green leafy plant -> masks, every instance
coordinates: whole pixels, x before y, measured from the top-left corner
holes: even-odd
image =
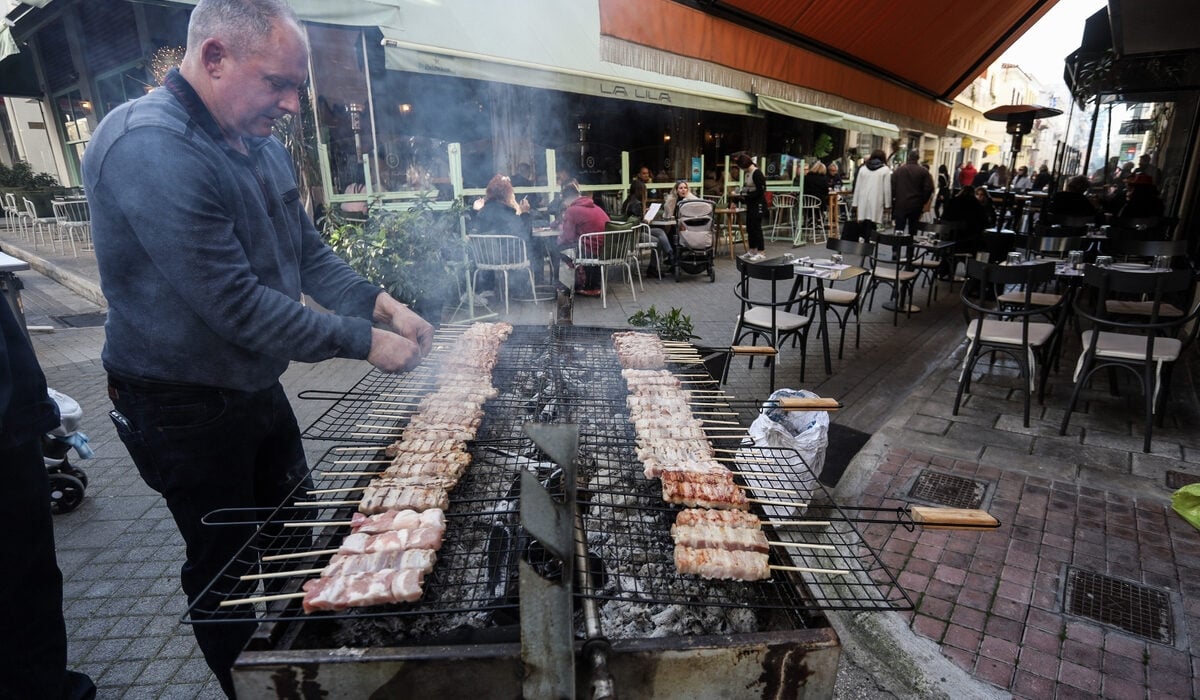
[[[813,155],[820,159],[829,155],[833,150],[834,143],[832,138],[829,134],[822,132],[817,138],[813,147]]]
[[[638,311],[628,318],[628,323],[635,327],[649,327],[664,340],[689,341],[698,337],[693,334],[694,327],[690,316],[684,315],[680,308],[672,308],[667,314],[660,314],[652,304],[648,309]]]
[[[40,189],[58,186],[58,182],[54,175],[46,173],[35,173],[31,165],[25,161],[18,161],[10,167],[0,163],[0,187],[19,189]]]
[[[433,209],[430,198],[421,198],[410,209],[388,210],[374,206],[366,223],[327,219],[325,233],[330,246],[354,269],[365,278],[379,285],[399,300],[413,306],[426,316],[438,315],[443,306],[455,293],[465,251],[460,225],[463,210],[459,203],[446,210]]]

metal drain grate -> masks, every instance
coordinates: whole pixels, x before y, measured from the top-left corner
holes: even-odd
[[[980,508],[986,491],[986,483],[929,470],[921,470],[909,492],[909,497],[918,500],[937,505],[959,508],[973,509]]]
[[[1200,476],[1193,474],[1172,470],[1166,470],[1166,484],[1169,489],[1176,490],[1192,483],[1200,483]]]
[[[1083,617],[1109,625],[1148,640],[1173,645],[1174,636],[1170,603],[1168,596],[1160,591],[1092,572],[1072,568],[1068,570],[1064,605],[1066,613]]]

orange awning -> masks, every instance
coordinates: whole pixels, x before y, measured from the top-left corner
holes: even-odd
[[[607,37],[650,49],[641,60],[636,50],[609,50],[608,59],[665,72],[661,51],[694,60],[692,66],[676,65],[680,77],[699,77],[712,64],[808,91],[829,94],[867,108],[862,116],[903,122],[906,127],[941,128],[947,123],[952,99],[1058,1],[1054,0],[983,0],[973,3],[927,0],[916,4],[887,0],[721,0],[709,3],[691,3],[668,0],[599,0],[601,32]],[[822,105],[848,110],[845,104]],[[727,85],[738,81],[729,76]],[[783,99],[797,99],[781,93]]]

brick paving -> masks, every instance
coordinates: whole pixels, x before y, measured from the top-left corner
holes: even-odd
[[[1199,696],[1200,534],[1170,511],[1166,471],[1200,480],[1200,440],[1194,351],[1174,378],[1173,402],[1164,427],[1155,429],[1153,454],[1141,454],[1141,410],[1138,396],[1115,398],[1100,384],[1086,391],[1066,437],[1057,432],[1071,387],[1069,365],[1078,349],[1068,342],[1061,371],[1053,375],[1044,407],[1034,404],[1031,427],[1021,426],[1021,391],[1009,364],[982,365],[958,416],[951,413],[962,354],[961,325],[954,295],[943,293],[934,306],[893,328],[889,312],[865,313],[861,347],[855,350],[850,327],[845,359],[833,361],[833,375],[824,375],[817,338],[811,339],[804,385],[799,382],[798,351],[783,348],[776,385],[809,388],[847,403],[834,421],[875,434],[834,493],[845,505],[903,505],[917,473],[925,469],[986,483],[983,506],[1002,520],[1002,528],[990,532],[926,531],[871,525],[863,533],[916,604],[912,612],[894,613],[914,640],[929,640],[949,666],[976,684],[954,692],[970,698],[1005,692],[1021,698],[1143,698]],[[80,400],[97,458],[80,464],[91,476],[85,501],[77,511],[55,517],[72,666],[91,673],[100,686],[100,697],[220,698],[187,627],[178,622],[184,606],[176,575],[183,549],[164,505],[139,479],[105,415],[108,409],[99,359],[102,328],[63,328],[56,316],[102,310],[93,257],[81,256],[46,256],[42,271],[70,285],[70,290],[37,273],[21,273],[30,324],[56,326],[53,333],[35,334],[34,343],[52,386]],[[636,309],[680,307],[693,317],[700,344],[726,345],[733,327],[732,263],[722,258],[716,285],[696,276],[683,282],[646,280],[633,301],[628,285],[616,284],[605,310],[598,299],[577,299],[574,318],[578,324],[619,326]],[[1069,566],[1129,581],[1166,593],[1176,640],[1168,645],[1063,612],[1064,582]],[[283,377],[290,396],[308,388],[346,389],[367,371],[361,362],[332,361],[294,366]],[[731,371],[730,392],[746,398],[766,395],[767,372],[738,361]],[[547,323],[553,304],[515,304],[514,322]],[[320,415],[325,402],[294,400],[302,427]],[[0,245],[9,250],[27,245],[0,227]],[[308,444],[311,460],[327,445]],[[776,254],[791,249],[786,243],[770,243]]]

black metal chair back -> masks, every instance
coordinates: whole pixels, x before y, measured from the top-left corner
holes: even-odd
[[[981,355],[1001,353],[1010,356],[1020,366],[1024,397],[1024,425],[1028,427],[1035,372],[1034,362],[1040,362],[1038,389],[1039,403],[1043,401],[1045,386],[1057,347],[1056,336],[1061,330],[1061,314],[1052,313],[1064,302],[1061,296],[1053,308],[1034,302],[1033,294],[1055,276],[1054,262],[1030,263],[1011,266],[985,263],[972,260],[967,263],[967,276],[970,282],[962,287],[961,299],[969,320],[968,332],[969,346],[960,378],[953,411],[956,416],[964,393],[969,393],[973,369]],[[998,299],[1003,290],[1015,286],[1020,292],[1002,304]],[[1053,323],[1033,322],[1033,316],[1045,315],[1048,311],[1060,320]]]
[[[780,344],[793,336],[801,337],[801,353],[800,380],[803,381],[808,325],[807,321],[796,328],[797,315],[786,310],[793,304],[788,293],[792,285],[786,284],[796,276],[792,263],[753,263],[738,257],[736,264],[740,279],[735,286],[735,294],[740,302],[740,310],[731,345],[736,346],[747,336],[764,339],[778,352]],[[759,294],[752,290],[752,281],[765,282],[770,289],[769,294]],[[773,393],[775,382],[775,363],[770,357],[764,361],[770,365],[770,386]],[[756,290],[762,288],[762,284],[753,286]],[[753,367],[753,355],[749,364]]]
[[[1194,300],[1196,279],[1193,271],[1139,272],[1089,266],[1084,273],[1084,292],[1077,297],[1074,310],[1079,317],[1092,323],[1092,328],[1084,333],[1084,346],[1075,374],[1075,387],[1059,432],[1064,435],[1081,390],[1096,372],[1107,368],[1128,370],[1138,378],[1145,398],[1144,431],[1144,452],[1150,452],[1154,416],[1161,411],[1170,388],[1170,377],[1175,361],[1194,340],[1200,324],[1196,322],[1200,307]],[[1115,313],[1109,302],[1117,298],[1130,296],[1143,298],[1147,306],[1144,313],[1134,315]],[[1188,313],[1170,313],[1181,302]],[[1117,391],[1114,371],[1112,391]]]

